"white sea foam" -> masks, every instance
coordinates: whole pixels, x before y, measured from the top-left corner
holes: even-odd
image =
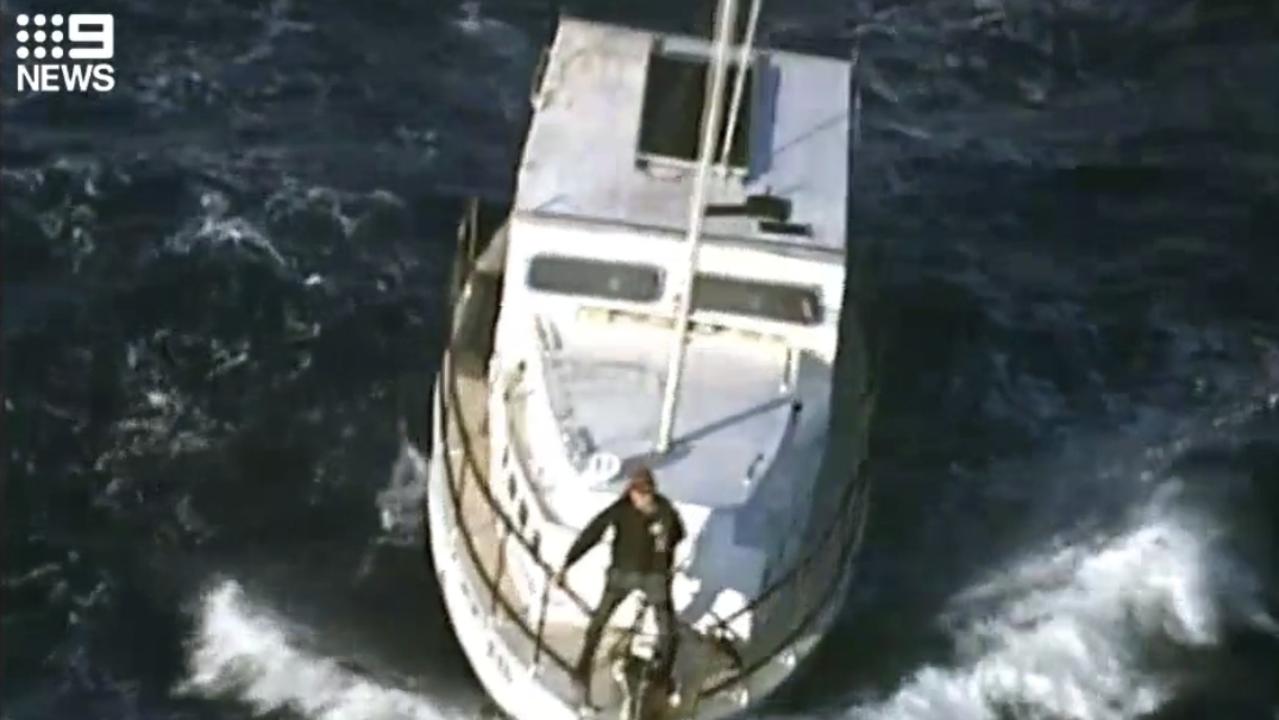
[[[204,214],[200,219],[191,222],[163,242],[166,251],[178,254],[187,254],[199,247],[228,247],[265,256],[280,267],[287,267],[289,263],[275,246],[268,234],[257,225],[245,218],[231,214],[231,201],[223,192],[207,191],[202,196],[200,201]]]
[[[250,706],[256,713],[263,714],[285,708],[313,720],[442,720],[459,717],[463,714],[429,698],[387,684],[346,667],[334,659],[314,654],[298,646],[295,631],[269,610],[254,603],[238,583],[228,580],[215,586],[201,598],[197,631],[188,648],[188,676],[177,689],[178,694],[235,699]]]
[[[1172,693],[1171,681],[1150,667],[1140,653],[1156,642],[1190,648],[1214,645],[1227,617],[1274,633],[1275,624],[1259,606],[1257,587],[1245,571],[1232,562],[1220,543],[1221,533],[1208,518],[1179,506],[1177,484],[1169,481],[1122,533],[1068,543],[1033,553],[955,597],[944,620],[952,629],[958,659],[950,666],[927,666],[915,672],[885,702],[851,707],[845,717],[870,720],[993,720],[1012,710],[1015,717],[1114,720],[1137,718],[1159,707]]]
[[[427,493],[428,461],[406,437],[402,434],[400,451],[392,468],[388,485],[378,493],[376,501],[384,534],[383,541],[408,546],[418,546],[422,541],[422,504]]]
[[[1168,441],[1118,453],[1133,461],[1105,464],[1098,475],[1105,483],[1075,482],[1073,487],[1104,493],[1106,483],[1133,484],[1149,488],[1121,526],[1086,537],[1061,538],[1035,547],[953,597],[941,619],[956,649],[954,660],[918,668],[881,702],[860,702],[838,714],[850,720],[995,720],[1003,717],[1087,720],[1133,720],[1152,712],[1173,696],[1176,678],[1159,671],[1145,654],[1152,648],[1206,648],[1217,644],[1227,624],[1279,636],[1279,623],[1266,611],[1263,584],[1231,547],[1228,527],[1199,503],[1175,473],[1175,462],[1191,445],[1227,442],[1270,406],[1264,401],[1274,388],[1264,387],[1213,415],[1180,422]]]
[[[477,36],[486,33],[501,33],[505,35],[511,35],[513,29],[500,21],[484,15],[482,3],[478,0],[465,0],[460,6],[461,15],[453,21],[453,25],[467,35]]]

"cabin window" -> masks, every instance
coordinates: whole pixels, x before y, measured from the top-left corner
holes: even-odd
[[[659,50],[650,54],[647,68],[638,151],[643,156],[653,156],[695,162],[698,158],[700,146],[702,114],[708,95],[707,89],[709,58],[686,55],[665,54]],[[748,167],[754,70],[747,66],[743,96],[739,110],[729,157],[730,165],[740,168]],[[740,66],[734,63],[729,68],[726,80],[720,133],[713,156],[715,163],[719,161],[729,123],[727,119]]]
[[[652,302],[660,297],[662,290],[662,276],[659,268],[648,265],[594,260],[558,256],[542,255],[533,258],[529,266],[527,282],[532,289],[548,292],[634,302]]]
[[[696,310],[751,316],[772,320],[807,325],[820,323],[822,310],[818,291],[809,287],[769,283],[699,273],[695,284],[693,302]]]

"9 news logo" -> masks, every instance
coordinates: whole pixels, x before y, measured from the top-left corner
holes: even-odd
[[[114,58],[114,19],[112,14],[33,14],[20,14],[16,16],[15,54],[17,58],[17,90],[38,92],[87,91],[110,92],[115,86],[114,67],[106,62]]]

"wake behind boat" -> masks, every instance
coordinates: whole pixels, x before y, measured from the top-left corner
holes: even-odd
[[[675,548],[671,593],[679,625],[673,689],[649,683],[655,620],[637,594],[614,615],[589,677],[590,693],[606,717],[721,718],[759,701],[792,673],[823,635],[840,606],[866,516],[869,486],[860,471],[873,401],[853,288],[847,287],[849,182],[857,118],[854,62],[753,47],[759,4],[752,6],[743,41],[734,42],[734,2],[721,2],[714,42],[570,19],[562,19],[538,80],[512,210],[492,234],[474,211],[461,226],[451,341],[435,389],[428,503],[429,542],[451,620],[475,672],[502,710],[517,719],[577,718],[580,700],[573,673],[587,623],[604,589],[608,550],[588,551],[561,588],[552,581],[575,537],[597,512],[616,501],[630,471],[641,464],[653,469],[660,490],[682,518],[688,537]],[[840,398],[855,398],[848,423],[832,438],[832,401],[838,353]]]

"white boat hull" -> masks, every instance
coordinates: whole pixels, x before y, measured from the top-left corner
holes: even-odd
[[[447,411],[440,402],[438,382],[434,393],[433,450],[429,468],[427,502],[428,540],[446,608],[460,644],[481,684],[501,710],[515,720],[572,720],[580,717],[576,706],[549,684],[544,672],[537,671],[508,644],[494,627],[499,615],[490,611],[489,593],[472,579],[476,574],[459,528],[446,464],[448,452],[463,453],[462,448],[449,448],[441,426]],[[840,609],[853,573],[851,563],[845,565],[828,598],[806,630],[770,661],[710,699],[699,702],[694,712],[680,711],[671,717],[694,717],[708,720],[729,716],[745,710],[769,694],[796,671],[829,629]],[[543,655],[541,666],[550,667],[551,661]]]
[[[459,641],[477,677],[495,703],[509,716],[518,720],[573,720],[579,717],[576,711],[558,697],[518,660],[490,628],[494,617],[485,613],[477,589],[471,586],[463,568],[465,548],[454,537],[458,530],[446,473],[439,452],[434,452],[430,461],[427,501],[427,510],[430,526],[429,541],[439,583],[449,617]],[[436,401],[435,447],[440,449],[439,405]]]

